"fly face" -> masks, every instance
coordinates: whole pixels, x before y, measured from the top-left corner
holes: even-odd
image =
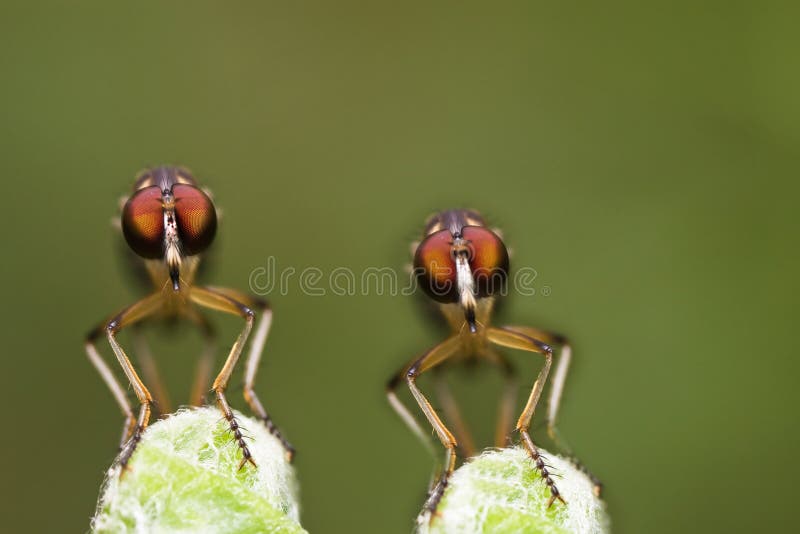
[[[217,228],[217,216],[215,207],[210,197],[198,187],[194,179],[186,170],[172,167],[160,167],[144,173],[137,179],[134,192],[123,206],[121,220],[123,234],[130,248],[143,259],[164,261],[175,292],[180,290],[181,268],[184,258],[200,254],[212,244]]]
[[[429,297],[442,304],[458,304],[463,311],[465,319],[472,334],[477,331],[475,311],[480,299],[489,299],[502,293],[508,278],[509,258],[507,250],[501,238],[486,227],[482,217],[474,211],[459,210],[442,212],[429,219],[426,229],[427,234],[417,247],[414,257],[414,270],[419,284]]]

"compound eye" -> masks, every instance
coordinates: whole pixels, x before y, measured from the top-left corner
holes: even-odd
[[[414,259],[414,268],[419,285],[430,297],[439,302],[446,303],[457,302],[459,297],[457,283],[456,266],[452,256],[452,236],[448,230],[441,230],[430,235],[423,240],[417,248]]]
[[[161,189],[157,186],[150,186],[135,192],[128,200],[123,208],[121,218],[123,234],[128,244],[135,253],[144,258],[153,259],[163,257],[164,218]]]
[[[507,250],[502,240],[493,232],[483,227],[477,226],[465,226],[462,230],[462,237],[467,241],[470,254],[469,262],[475,282],[477,297],[486,297],[502,291],[507,280],[509,268],[509,259]]]
[[[175,213],[183,251],[188,255],[193,255],[203,252],[212,242],[216,233],[217,223],[216,211],[212,201],[202,190],[192,185],[176,184],[172,189],[175,202]]]

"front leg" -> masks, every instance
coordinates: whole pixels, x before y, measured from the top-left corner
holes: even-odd
[[[245,364],[245,371],[243,395],[250,408],[262,422],[270,433],[280,441],[284,448],[287,461],[291,462],[296,452],[294,448],[275,424],[261,402],[254,389],[256,375],[258,370],[265,343],[272,323],[272,311],[267,301],[240,292],[232,289],[216,287],[210,287],[209,289],[238,301],[253,309],[257,309],[260,314],[260,319],[256,325],[248,355]]]
[[[234,343],[222,368],[213,383],[212,388],[215,394],[218,405],[228,423],[235,440],[242,452],[243,457],[239,465],[239,470],[249,461],[255,468],[256,464],[245,442],[239,425],[226,399],[225,392],[231,375],[254,324],[255,312],[245,305],[232,298],[207,288],[193,287],[189,295],[190,299],[197,304],[212,309],[240,316],[245,320],[245,325]]]
[[[153,399],[151,394],[139,377],[130,360],[116,338],[116,334],[125,327],[134,324],[150,315],[158,309],[162,302],[162,294],[156,293],[139,301],[120,312],[108,322],[94,329],[87,338],[86,347],[88,356],[115,397],[126,418],[121,439],[121,453],[119,458],[120,476],[124,473],[128,463],[136,448],[149,421]],[[101,358],[95,346],[96,341],[104,332],[119,363],[126,375],[140,403],[139,417],[134,420],[133,413],[124,391],[109,368]]]
[[[497,345],[542,354],[545,358],[545,363],[534,384],[525,407],[516,424],[516,429],[520,434],[524,444],[535,463],[536,467],[550,490],[549,508],[556,499],[566,504],[555,484],[539,451],[529,433],[530,424],[540,397],[543,387],[546,382],[552,361],[552,348],[543,342],[515,331],[499,328],[487,328],[487,340]]]
[[[542,341],[553,346],[561,346],[556,358],[555,367],[550,390],[546,415],[546,422],[548,434],[557,446],[578,469],[587,475],[594,485],[594,492],[599,498],[602,494],[603,484],[575,455],[559,433],[556,423],[564,387],[570,366],[572,355],[571,343],[565,336],[536,328],[516,325],[502,327],[507,330],[511,330]]]
[[[445,448],[445,454],[444,467],[437,481],[433,487],[423,508],[431,513],[431,522],[434,517],[436,508],[444,493],[450,476],[454,471],[457,458],[456,448],[458,444],[452,433],[445,425],[435,410],[416,384],[417,378],[426,371],[434,367],[456,354],[462,347],[462,342],[460,336],[456,335],[435,346],[409,365],[405,373],[405,379],[412,394]]]

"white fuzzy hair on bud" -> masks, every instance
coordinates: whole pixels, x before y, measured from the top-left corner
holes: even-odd
[[[241,451],[231,436],[227,423],[217,409],[209,407],[180,411],[148,427],[131,460],[128,471],[120,478],[117,464],[110,468],[98,503],[97,513],[92,521],[92,531],[98,533],[140,533],[161,532],[224,533],[244,532],[305,533],[298,521],[299,511],[296,482],[293,467],[287,463],[281,443],[257,420],[236,414],[257,467],[246,465],[240,470]]]
[[[572,463],[558,456],[541,451],[550,466],[549,470],[567,504],[557,501],[548,509],[549,491],[526,450],[517,447],[498,450],[490,450],[464,464],[452,476],[432,522],[429,513],[423,513],[419,519],[417,534],[571,534],[607,534],[610,530],[610,522],[603,501],[595,495],[593,482]]]

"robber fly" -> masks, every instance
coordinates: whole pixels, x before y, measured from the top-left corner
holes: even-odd
[[[89,358],[114,396],[125,417],[120,447],[119,464],[123,473],[149,421],[154,397],[145,385],[116,336],[121,330],[148,319],[185,319],[199,327],[209,347],[202,356],[196,381],[200,392],[193,402],[200,403],[207,384],[212,358],[213,331],[200,309],[209,309],[239,316],[244,320],[244,325],[212,387],[216,400],[242,453],[241,468],[247,463],[255,464],[225,394],[230,377],[254,326],[255,332],[246,363],[244,397],[255,414],[283,444],[289,461],[295,451],[275,427],[253,389],[261,354],[271,322],[272,314],[267,302],[233,289],[194,285],[195,277],[201,257],[214,240],[217,228],[217,211],[209,194],[200,187],[187,169],[165,166],[142,172],[135,181],[131,196],[125,200],[121,210],[120,225],[125,241],[139,261],[143,263],[153,287],[152,293],[118,312],[92,330],[87,337],[85,348]],[[106,337],[140,404],[138,418],[134,413],[124,389],[97,350],[96,343],[101,336]],[[141,343],[138,356],[146,376],[156,382],[153,361]]]
[[[404,381],[446,450],[444,468],[430,492],[424,508],[432,518],[457,462],[457,449],[465,456],[472,456],[474,448],[456,404],[439,373],[435,373],[438,398],[455,432],[451,432],[416,382],[420,375],[446,362],[482,359],[498,366],[507,378],[496,431],[496,446],[503,447],[508,442],[513,414],[516,385],[514,366],[496,347],[503,347],[541,354],[545,360],[523,410],[514,427],[550,492],[548,507],[556,500],[566,504],[529,432],[530,425],[554,358],[554,345],[561,348],[551,390],[547,415],[548,434],[557,441],[555,421],[571,355],[570,345],[564,336],[527,326],[494,327],[489,324],[495,298],[503,294],[509,271],[509,255],[499,232],[488,229],[482,216],[473,210],[450,210],[435,214],[427,220],[423,241],[412,244],[414,273],[421,288],[437,304],[451,330],[449,337],[403,367],[388,383],[387,394],[391,404],[401,417],[421,439],[429,445],[429,438],[415,418],[396,395],[397,386]],[[601,484],[589,474],[599,495]]]

